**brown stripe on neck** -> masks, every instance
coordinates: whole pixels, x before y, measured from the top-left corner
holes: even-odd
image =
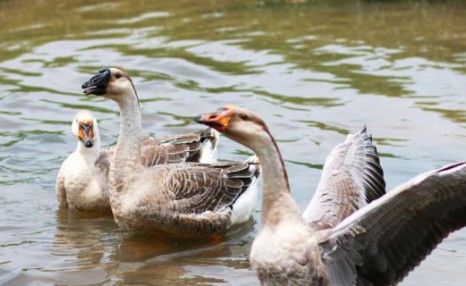
[[[131,78],[127,75],[125,75],[125,76],[130,82],[132,86],[138,102],[139,107],[140,105],[140,103],[137,91],[133,82]]]
[[[290,189],[288,175],[285,166],[283,158],[281,153],[275,140],[269,131],[268,127],[265,124],[262,120],[255,120],[255,118],[252,120],[257,124],[261,126],[268,135],[274,146],[278,154],[281,166],[286,183],[286,186],[289,193],[290,191]]]

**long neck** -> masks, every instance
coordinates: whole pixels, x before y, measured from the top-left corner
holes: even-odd
[[[114,157],[114,161],[111,167],[111,175],[117,184],[119,182],[124,183],[124,178],[131,178],[131,175],[138,174],[138,169],[142,168],[140,157],[141,118],[138,102],[136,96],[130,95],[122,96],[117,102],[120,109],[120,131]]]
[[[273,138],[269,132],[264,129],[264,133],[259,135],[259,139],[254,142],[250,147],[256,154],[259,158],[262,170],[263,180],[262,220],[263,225],[271,227],[282,222],[301,221],[301,217],[300,210],[291,196],[290,191],[287,174],[281,154]]]

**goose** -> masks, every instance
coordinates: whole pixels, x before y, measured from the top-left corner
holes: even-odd
[[[149,167],[143,165],[139,159],[140,150],[141,118],[137,93],[131,78],[119,68],[105,68],[82,85],[83,93],[103,96],[116,102],[120,110],[120,130],[113,160],[109,172],[109,181],[110,205],[116,222],[121,228],[139,231],[157,231],[169,236],[182,237],[204,237],[222,235],[232,226],[249,220],[254,206],[257,190],[256,182],[260,172],[260,166],[254,156],[241,163],[228,163],[216,165],[199,163],[161,164]]]
[[[102,150],[98,123],[90,111],[78,111],[72,122],[71,131],[78,139],[77,149],[65,159],[60,168],[57,176],[55,189],[59,207],[88,211],[110,211],[110,207],[108,187],[108,176],[111,159],[114,152],[114,147]],[[148,166],[160,164],[187,162],[216,162],[216,148],[218,140],[218,132],[210,128],[205,130],[177,135],[170,135],[160,138],[147,137],[141,140],[141,151],[140,158],[143,165]]]
[[[339,202],[348,200],[347,185],[382,187],[379,167],[369,160],[366,173],[369,180],[348,176],[346,181],[333,180],[344,173],[359,173],[361,164],[354,162],[355,167],[344,166],[357,158],[359,151],[344,152],[346,143],[335,148],[327,159],[319,186],[303,216],[291,196],[285,167],[279,150],[264,121],[251,111],[238,107],[228,105],[221,109],[195,117],[196,121],[216,129],[228,137],[253,150],[261,162],[263,181],[262,227],[252,244],[250,255],[251,266],[256,269],[261,285],[396,285],[428,255],[449,233],[466,225],[466,162],[457,163],[423,173],[383,195],[380,191],[371,194],[373,200],[345,214],[348,205]],[[358,205],[359,199],[357,195],[351,200]]]

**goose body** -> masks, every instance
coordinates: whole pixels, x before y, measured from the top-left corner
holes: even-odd
[[[120,109],[120,132],[113,160],[109,170],[110,202],[115,221],[123,228],[146,231],[159,231],[172,236],[189,237],[198,237],[222,234],[232,225],[246,221],[251,217],[252,207],[255,203],[254,189],[260,169],[257,162],[254,158],[241,163],[215,165],[199,163],[167,164],[151,166],[144,166],[139,159],[141,128],[141,118],[136,90],[129,76],[121,70],[114,68],[102,70],[82,86],[85,94],[102,95],[117,102]],[[244,200],[245,196],[252,200]],[[237,212],[243,210],[243,215]]]
[[[79,111],[73,120],[71,128],[72,132],[78,139],[77,149],[65,159],[58,172],[56,183],[56,193],[59,207],[81,210],[89,210],[110,211],[108,177],[111,160],[115,151],[114,147],[102,150],[99,130],[97,121],[89,111]],[[166,136],[158,139],[151,137],[141,140],[141,150],[140,159],[143,165],[150,166],[161,164],[187,162],[205,162],[216,161],[216,145],[218,141],[218,133],[211,128],[201,131],[184,134]]]
[[[278,147],[264,122],[255,114],[248,110],[232,106],[228,106],[218,111],[197,116],[196,121],[215,128],[230,138],[255,151],[261,163],[263,177],[262,228],[253,242],[250,257],[251,264],[257,271],[261,284],[268,285],[396,285],[433,250],[449,233],[466,225],[466,163],[462,162],[424,173],[384,195],[385,183],[375,148],[364,130],[348,136],[346,142],[334,148],[327,159],[319,185],[306,211],[301,214],[290,193],[286,172]]]
[[[108,191],[108,173],[110,162],[109,152],[101,150],[99,130],[95,119],[90,112],[85,111],[81,111],[76,114],[71,127],[72,133],[78,137],[78,142],[76,150],[68,156],[62,164],[57,175],[56,186],[56,193],[59,207],[82,210],[93,210],[110,211]]]

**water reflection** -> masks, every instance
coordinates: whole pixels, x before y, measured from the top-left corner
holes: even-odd
[[[89,284],[104,283],[115,279],[126,285],[135,285],[139,283],[162,283],[175,280],[180,277],[186,277],[180,280],[192,285],[209,282],[209,278],[201,277],[191,277],[189,273],[191,267],[209,267],[209,265],[222,266],[246,270],[250,267],[246,258],[234,258],[237,254],[235,248],[249,249],[253,237],[247,237],[254,227],[253,220],[228,232],[226,236],[206,239],[194,240],[173,239],[152,233],[137,233],[122,231],[116,226],[110,213],[92,212],[79,212],[67,210],[60,210],[56,212],[57,230],[53,244],[52,256],[59,258],[62,262],[59,268],[47,268],[52,272],[66,272],[66,281],[74,281]],[[221,262],[213,261],[215,257],[232,257]]]
[[[114,144],[119,130],[118,110],[114,103],[100,98],[81,96],[80,84],[102,66],[121,66],[133,77],[141,102],[144,133],[158,135],[190,131],[200,128],[190,120],[193,115],[231,103],[257,110],[267,121],[281,148],[289,171],[291,187],[300,207],[305,207],[318,181],[323,162],[333,146],[342,142],[347,132],[357,130],[366,123],[378,146],[389,186],[394,186],[423,171],[463,159],[466,117],[465,113],[466,67],[466,3],[462,1],[410,1],[320,0],[294,4],[289,1],[249,1],[217,2],[117,0],[113,1],[0,1],[0,182],[0,228],[2,232],[0,252],[0,283],[18,285],[35,283],[52,284],[137,284],[145,283],[205,285],[221,284],[254,285],[257,281],[247,262],[250,244],[259,225],[257,220],[219,240],[194,242],[176,241],[151,235],[132,234],[117,229],[111,217],[55,212],[54,181],[59,165],[75,147],[76,140],[69,132],[69,121],[78,109],[88,109],[96,113],[105,147]],[[405,285],[441,284],[448,280],[453,285],[462,285],[460,268],[465,266],[466,235],[460,230],[406,279]],[[219,148],[220,159],[243,160],[250,155],[250,151],[222,137]]]

